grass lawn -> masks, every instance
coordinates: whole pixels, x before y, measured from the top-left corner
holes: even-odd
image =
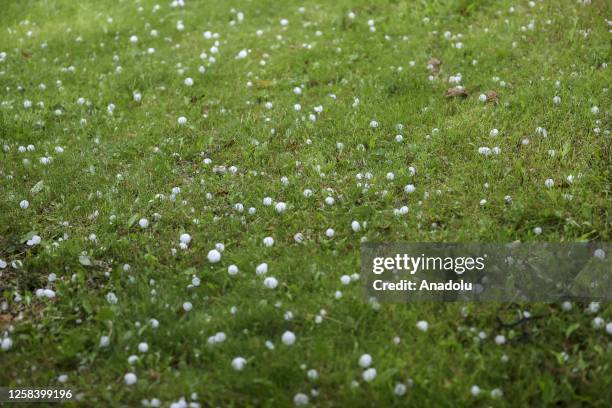
[[[360,278],[360,243],[413,242],[610,241],[612,233],[610,99],[610,1],[450,1],[228,1],[82,0],[3,0],[0,15],[0,386],[71,388],[77,397],[66,406],[281,407],[296,405],[362,407],[609,406],[612,396],[612,306],[606,303],[438,303],[386,304],[366,298]]]

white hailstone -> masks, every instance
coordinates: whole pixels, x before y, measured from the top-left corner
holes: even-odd
[[[114,292],[108,292],[106,296],[106,298],[107,302],[114,305],[118,303],[118,299]]]
[[[414,193],[416,189],[414,185],[413,184],[409,184],[404,187],[404,191],[409,194]]]
[[[312,380],[316,380],[319,378],[319,374],[317,370],[313,369],[311,369],[307,371],[307,375],[308,379]]]
[[[335,232],[332,228],[328,228],[325,233],[325,235],[329,238],[333,238],[335,234]]]
[[[548,179],[546,179],[544,183],[547,188],[552,188],[554,185],[554,180],[550,178]]]
[[[323,112],[323,107],[322,105],[318,105],[313,108],[315,112],[319,114]]]
[[[139,226],[144,229],[148,228],[149,224],[149,221],[145,218],[141,218],[139,221]]]
[[[264,206],[268,206],[272,205],[273,201],[271,197],[265,197],[263,200],[263,204]]]
[[[135,384],[137,381],[137,376],[133,373],[127,373],[126,375],[125,373],[124,380],[125,384],[130,386]]]
[[[132,44],[136,44],[138,41],[138,37],[136,35],[132,35],[129,40]]]
[[[612,335],[612,322],[606,325],[606,331],[608,334]]]
[[[294,87],[293,90],[294,94],[299,95],[303,94],[302,93],[302,89],[299,87]]]
[[[183,116],[179,117],[177,121],[179,125],[185,125],[187,122],[187,118]]]
[[[490,131],[490,136],[494,137],[498,136],[499,132],[499,130],[495,128]]]
[[[300,393],[299,393],[294,396],[294,404],[297,406],[304,406],[308,404],[309,402],[309,398],[306,394]]]
[[[394,173],[390,172],[389,171],[386,175],[386,179],[390,181],[394,180]]]
[[[591,109],[591,113],[594,114],[598,114],[599,112],[599,108],[597,106],[593,106]]]
[[[487,100],[487,96],[484,94],[480,94],[478,99],[479,99],[480,102],[486,102]]]
[[[362,375],[363,379],[367,382],[370,382],[376,378],[377,372],[375,368],[369,368],[365,370]]]
[[[503,396],[503,392],[501,389],[497,388],[496,388],[492,390],[491,390],[490,394],[492,398],[499,398]]]
[[[24,108],[29,109],[27,108],[31,108],[32,104],[32,101],[28,100],[25,100],[23,103]]]
[[[287,26],[289,23],[290,22],[286,19],[284,18],[280,20],[281,27],[282,26]]]
[[[142,342],[138,344],[138,350],[142,353],[146,353],[149,349],[149,347],[147,343],[146,342]]]
[[[184,80],[184,84],[189,87],[193,86],[194,82],[194,80],[190,77],[189,77]]]
[[[192,239],[190,235],[186,233],[184,233],[180,235],[180,242],[185,244],[188,245],[191,241]]]
[[[193,306],[191,302],[184,302],[182,306],[183,310],[186,312],[188,312],[192,310]]]
[[[329,206],[333,205],[335,203],[335,199],[333,197],[329,196],[325,198],[325,203]]]
[[[605,251],[603,249],[599,248],[594,251],[594,256],[597,258],[602,260],[605,259],[606,255]]]
[[[270,247],[274,245],[274,239],[271,237],[266,237],[263,239],[263,243],[265,245],[263,246]]]
[[[360,231],[361,227],[358,221],[355,220],[351,222],[351,227],[354,232],[356,232]]]
[[[345,285],[346,285],[350,284],[351,280],[351,277],[347,275],[343,275],[340,279],[342,284]]]
[[[63,383],[67,382],[68,378],[68,375],[64,374],[62,374],[58,376],[58,382]]]
[[[593,314],[598,312],[600,308],[600,303],[598,302],[592,302],[588,305],[587,312],[588,312]]]
[[[490,148],[488,147],[479,147],[478,149],[478,153],[485,156],[489,156],[492,152]]]
[[[554,98],[553,96],[553,102],[555,105],[559,105],[561,102],[561,98],[559,96],[555,96]]]
[[[604,327],[605,321],[604,323],[604,319],[598,316],[593,319],[592,324],[593,328],[598,329]]]
[[[275,210],[279,213],[283,213],[286,209],[287,206],[286,203],[282,202],[278,202],[275,206]]]
[[[142,100],[142,96],[141,93],[137,92],[134,92],[133,95],[133,100],[136,102],[140,102]]]
[[[403,140],[403,136],[398,134],[398,135],[395,136],[395,141],[399,143],[401,143]]]
[[[540,227],[536,227],[533,229],[533,233],[536,235],[540,235],[542,232],[542,228]]]
[[[474,396],[476,397],[477,396],[481,393],[481,390],[479,386],[475,385],[473,385],[470,390],[470,393]]]
[[[506,343],[506,337],[503,335],[497,335],[494,340],[497,345],[502,345]]]
[[[309,189],[305,189],[303,192],[303,196],[307,198],[312,196],[313,195],[313,191]]]
[[[294,104],[294,106],[293,107],[296,112],[302,111],[301,110],[301,105],[299,104]]]
[[[149,320],[149,324],[150,324],[152,328],[157,329],[159,326],[159,321],[156,319],[153,318]]]
[[[29,202],[26,200],[22,200],[19,204],[20,208],[23,209],[27,209],[29,206]]]
[[[405,384],[401,383],[396,383],[395,387],[394,388],[394,394],[397,396],[402,396],[406,394],[407,388]]]
[[[564,301],[562,304],[562,309],[567,312],[571,311],[573,306],[572,307],[572,303],[568,301]]]
[[[0,347],[3,351],[7,351],[12,347],[13,343],[12,339],[8,337],[4,337],[1,342]]]
[[[3,259],[0,259],[0,269],[5,269],[7,266],[6,260],[5,262]]]
[[[374,129],[378,127],[379,125],[379,123],[377,121],[373,120],[371,121],[370,122],[370,127]]]
[[[337,300],[341,299],[343,294],[342,293],[341,291],[336,291],[334,294],[334,298]]]
[[[108,347],[110,344],[110,337],[105,335],[100,337],[99,347],[102,348]]]
[[[224,342],[227,338],[226,334],[223,332],[218,332],[214,335],[214,339],[215,343],[219,344]]]
[[[266,263],[260,263],[256,268],[256,274],[259,276],[265,275],[268,271],[268,264]]]
[[[234,276],[238,274],[239,270],[239,268],[235,265],[233,264],[228,267],[228,273],[230,276]]]
[[[198,277],[194,276],[191,281],[193,286],[197,287],[200,286],[201,282],[201,281]]]
[[[43,292],[43,296],[49,298],[54,298],[55,296],[55,292],[53,290],[49,289],[44,289]]]
[[[246,365],[246,359],[243,357],[236,357],[236,358],[232,360],[232,368],[237,371],[241,371],[243,370],[245,365]]]
[[[572,184],[574,181],[574,176],[570,174],[571,175],[568,175],[566,179],[569,184]]]
[[[31,239],[27,240],[26,244],[29,246],[35,246],[40,244],[42,240],[42,238],[41,237],[37,235],[33,235]]]
[[[265,277],[264,284],[265,286],[270,289],[275,289],[278,285],[278,281],[276,278],[272,277],[267,277],[266,279]]]
[[[424,332],[426,332],[428,329],[428,322],[422,320],[422,321],[417,322],[416,327],[420,330]]]
[[[273,103],[271,102],[266,102],[264,105],[266,109],[270,109],[269,110],[273,108]]]
[[[360,367],[361,366],[363,368],[367,368],[371,365],[373,360],[370,354],[364,354],[362,355],[361,355],[358,361]]]
[[[296,340],[296,337],[294,333],[290,331],[285,331],[287,332],[284,332],[281,339],[284,345],[290,346],[294,344]]]
[[[212,263],[216,263],[220,261],[221,259],[221,253],[216,249],[214,249],[209,251],[207,257],[209,262]]]

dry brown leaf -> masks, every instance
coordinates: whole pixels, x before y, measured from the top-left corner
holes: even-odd
[[[457,87],[450,88],[446,91],[445,96],[445,97],[449,98],[454,97],[467,97],[469,94],[465,88],[461,86],[457,86]]]
[[[499,98],[497,92],[493,90],[489,90],[485,92],[486,100],[488,102],[494,103],[498,103],[499,102]]]
[[[440,67],[442,63],[440,60],[434,57],[432,57],[427,61],[428,67],[430,67],[431,70],[434,75],[438,74],[440,71]]]

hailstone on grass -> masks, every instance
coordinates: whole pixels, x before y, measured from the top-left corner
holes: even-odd
[[[278,285],[278,282],[276,278],[272,277],[268,277],[264,279],[264,284],[267,288],[271,289],[275,289]]]
[[[13,342],[11,338],[10,337],[6,337],[4,338],[3,338],[0,344],[0,348],[4,351],[8,351],[11,347],[12,349]]]
[[[218,263],[221,259],[221,254],[217,249],[213,249],[209,251],[207,255],[207,258],[210,263]]]
[[[426,332],[428,329],[428,322],[422,320],[418,322],[417,321],[416,327],[420,330],[424,332]]]
[[[244,368],[247,362],[245,358],[241,357],[237,357],[233,359],[231,363],[232,368],[237,371],[242,371]]]
[[[265,275],[268,271],[268,264],[266,263],[260,263],[256,268],[256,274],[259,276]]]
[[[372,359],[371,355],[367,354],[364,354],[360,356],[359,361],[358,361],[360,366],[363,368],[367,368],[371,365],[373,360]]]
[[[294,344],[296,340],[296,337],[294,333],[290,331],[285,331],[287,332],[284,332],[281,339],[282,339],[283,344],[290,346]]]
[[[375,368],[369,368],[365,370],[364,371],[362,374],[363,379],[367,382],[371,382],[372,381],[376,378],[377,374],[377,372]]]
[[[309,399],[307,395],[302,393],[299,393],[294,396],[294,404],[297,406],[304,406],[308,404],[309,403]]]
[[[125,374],[124,379],[125,384],[129,386],[133,385],[137,382],[137,378],[136,374],[130,372],[130,373]]]

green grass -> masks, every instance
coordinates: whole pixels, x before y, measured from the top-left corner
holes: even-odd
[[[607,406],[612,399],[612,336],[591,326],[595,316],[612,321],[612,307],[603,303],[596,314],[586,312],[588,304],[576,304],[568,313],[558,304],[434,303],[371,305],[358,282],[343,287],[339,277],[359,272],[360,242],[474,242],[610,240],[612,230],[610,104],[610,2],[548,2],[472,1],[288,2],[274,1],[187,2],[184,8],[170,8],[167,0],[154,12],[155,1],[4,1],[1,6],[0,52],[6,52],[0,70],[0,232],[0,258],[9,264],[0,274],[0,338],[11,338],[13,347],[0,353],[0,386],[50,386],[74,389],[84,406],[140,406],[143,399],[160,398],[164,407],[195,392],[202,406],[291,406],[296,393],[306,393],[314,406]],[[357,360],[364,352],[372,355],[378,376],[366,384]],[[460,73],[468,98],[445,98],[450,76]],[[267,290],[254,268],[264,261],[280,286]],[[201,34],[207,30],[220,33],[215,64],[199,57],[215,43]],[[206,254],[219,242],[225,245],[220,263],[209,264]],[[509,327],[524,309],[545,317]],[[261,202],[266,196],[289,206],[281,215]],[[499,104],[479,102],[480,93],[496,90]],[[206,339],[222,330],[228,340],[211,348]],[[282,345],[281,336],[288,329],[298,336],[294,346]],[[231,361],[240,355],[249,361],[243,371],[232,370]],[[179,249],[179,236],[186,231],[193,237],[188,250]],[[55,290],[55,299],[38,298],[34,292],[42,287]],[[432,56],[442,61],[438,74],[428,71],[427,62]],[[500,155],[478,155],[480,146],[500,147]],[[351,221],[367,222],[367,228],[355,234],[351,229]],[[237,172],[214,173],[213,166],[236,166]],[[139,377],[134,386],[123,384],[128,371]],[[393,394],[397,382],[409,387],[404,396]],[[42,244],[30,247],[25,242],[36,233]],[[416,329],[418,320],[429,321],[427,333]],[[396,217],[393,210],[408,205],[410,213]],[[275,237],[273,248],[261,245],[265,236]],[[244,22],[229,23],[237,17],[232,8],[245,14]],[[233,263],[241,272],[232,278],[226,270]],[[246,59],[234,59],[241,49],[251,49]],[[189,288],[193,274],[201,279],[201,286]],[[320,378],[308,380],[308,369],[317,369]],[[110,336],[110,347],[98,347],[104,335]],[[414,194],[403,193],[409,182],[417,186]],[[148,353],[138,352],[139,342],[149,343]],[[477,398],[469,392],[474,384],[483,390]],[[19,152],[18,147],[33,144],[36,151]],[[139,218],[149,219],[149,229],[139,228]],[[116,293],[118,304],[106,301],[108,292]],[[493,342],[498,334],[508,338],[503,346]],[[300,245],[292,239],[298,231],[306,238]],[[183,312],[182,303],[191,301],[194,310]],[[54,157],[47,166],[38,162],[42,156]],[[328,194],[336,199],[332,207],[323,203]],[[320,324],[314,321],[323,308],[327,312]],[[538,126],[547,129],[547,138],[535,133]],[[327,228],[336,230],[333,239],[324,236]],[[376,32],[369,31],[368,19],[375,21]],[[192,87],[183,85],[186,77],[195,79]],[[182,127],[176,121],[181,115],[189,121]],[[129,355],[140,355],[138,362],[128,363]],[[65,385],[58,382],[60,374],[69,375]],[[182,190],[171,200],[173,186]],[[550,177],[555,187],[543,186]],[[158,319],[157,330],[148,321]]]

